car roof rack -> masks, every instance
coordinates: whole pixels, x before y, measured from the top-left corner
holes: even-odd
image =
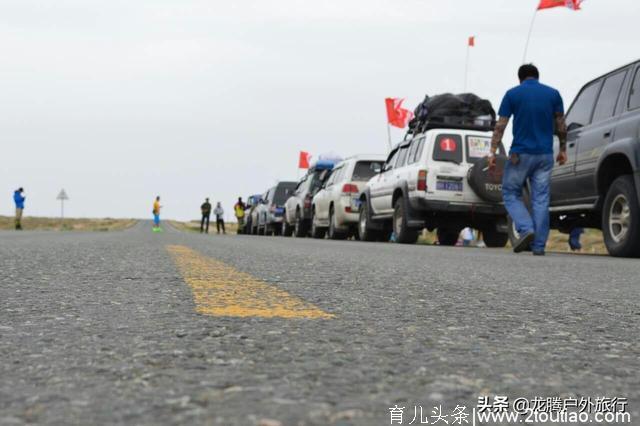
[[[493,131],[497,122],[493,119],[476,118],[452,116],[439,117],[431,117],[423,122],[418,123],[418,125],[413,128],[408,129],[404,139],[407,140],[409,136],[419,134],[429,130],[438,129],[472,130],[479,131]]]

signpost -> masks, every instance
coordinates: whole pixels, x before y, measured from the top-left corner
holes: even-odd
[[[67,200],[69,200],[69,198],[65,190],[63,188],[58,195],[56,200],[60,200],[61,204],[61,222],[63,222],[64,218],[64,202]]]

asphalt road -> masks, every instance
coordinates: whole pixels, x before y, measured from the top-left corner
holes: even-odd
[[[389,425],[391,406],[405,407],[404,425],[414,417],[414,406],[424,406],[425,413],[438,405],[448,412],[457,406],[474,407],[480,395],[505,395],[511,397],[627,397],[634,424],[640,424],[640,261],[591,256],[551,255],[541,258],[499,250],[454,248],[226,235],[218,236],[183,233],[168,227],[163,234],[152,234],[149,223],[140,223],[129,231],[106,233],[2,232],[0,238],[0,424],[67,424],[356,425]]]

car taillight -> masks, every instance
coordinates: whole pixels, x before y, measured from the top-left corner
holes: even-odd
[[[426,191],[427,189],[427,174],[428,174],[427,170],[420,170],[418,174],[417,187],[418,190],[422,191]]]
[[[271,213],[275,212],[277,207],[275,206],[277,205],[272,204],[269,209]]]
[[[359,191],[357,186],[358,185],[346,183],[348,184],[344,184],[342,188],[342,193],[345,194],[350,194],[359,193]]]
[[[307,209],[311,207],[312,199],[309,193],[305,198],[304,203],[304,208]]]

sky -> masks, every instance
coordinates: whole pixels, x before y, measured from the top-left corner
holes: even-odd
[[[476,35],[476,45],[469,54],[468,90],[491,100],[496,110],[505,91],[517,83],[517,68],[521,64],[526,37],[538,0],[259,0],[55,0],[0,0],[0,215],[13,215],[12,192],[22,185],[27,196],[25,215],[58,216],[57,194],[63,187],[71,198],[65,205],[66,216],[149,218],[154,196],[162,196],[163,217],[181,220],[196,219],[205,196],[222,203],[230,220],[235,199],[262,192],[279,180],[296,180],[303,173],[296,168],[300,149],[316,155],[331,152],[346,156],[364,153],[385,153],[388,147],[384,97],[402,97],[412,110],[424,96],[464,90],[467,37]],[[527,60],[540,67],[542,81],[561,90],[567,108],[584,82],[639,58],[637,27],[640,9],[638,0],[586,0],[580,13],[558,8],[537,13]],[[403,137],[403,131],[394,129],[391,137],[397,142]]]

